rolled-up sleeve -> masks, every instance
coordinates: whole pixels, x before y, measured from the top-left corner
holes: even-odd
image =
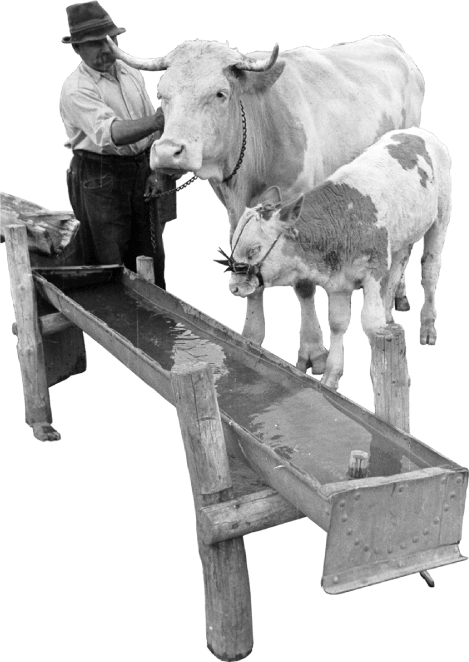
[[[113,122],[118,119],[115,112],[107,105],[103,101],[97,89],[90,86],[76,90],[71,94],[63,94],[61,103],[62,118],[66,127],[78,129],[84,133],[96,146],[98,150],[108,153],[119,153],[118,148],[112,140],[111,127]]]

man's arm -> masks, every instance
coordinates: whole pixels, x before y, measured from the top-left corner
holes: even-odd
[[[160,107],[154,115],[135,120],[124,120],[116,119],[111,126],[111,136],[113,141],[116,146],[126,145],[134,143],[150,135],[156,131],[162,132],[164,128],[164,116]]]

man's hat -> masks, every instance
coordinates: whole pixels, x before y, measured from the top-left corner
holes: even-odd
[[[70,36],[67,36],[62,39],[62,43],[72,44],[76,44],[94,40],[104,39],[107,35],[113,37],[123,33],[126,29],[116,27],[108,13],[102,8],[97,1],[74,4],[66,8],[70,32]]]

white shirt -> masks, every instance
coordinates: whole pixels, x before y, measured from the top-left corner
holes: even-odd
[[[73,150],[82,149],[97,153],[124,155],[133,155],[141,152],[151,145],[155,137],[151,135],[133,144],[117,147],[112,140],[111,125],[116,119],[127,120],[139,119],[154,114],[154,109],[145,88],[143,77],[139,71],[118,60],[115,64],[116,79],[108,73],[94,70],[83,62],[76,69],[67,79],[62,88],[60,100],[60,111],[68,138],[65,146]]]

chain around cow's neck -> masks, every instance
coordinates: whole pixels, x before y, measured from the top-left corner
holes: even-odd
[[[247,135],[247,128],[246,117],[243,105],[240,99],[239,101],[242,117],[243,134],[242,145],[238,161],[234,169],[231,174],[222,181],[222,183],[227,183],[237,172],[242,163],[246,147]]]

